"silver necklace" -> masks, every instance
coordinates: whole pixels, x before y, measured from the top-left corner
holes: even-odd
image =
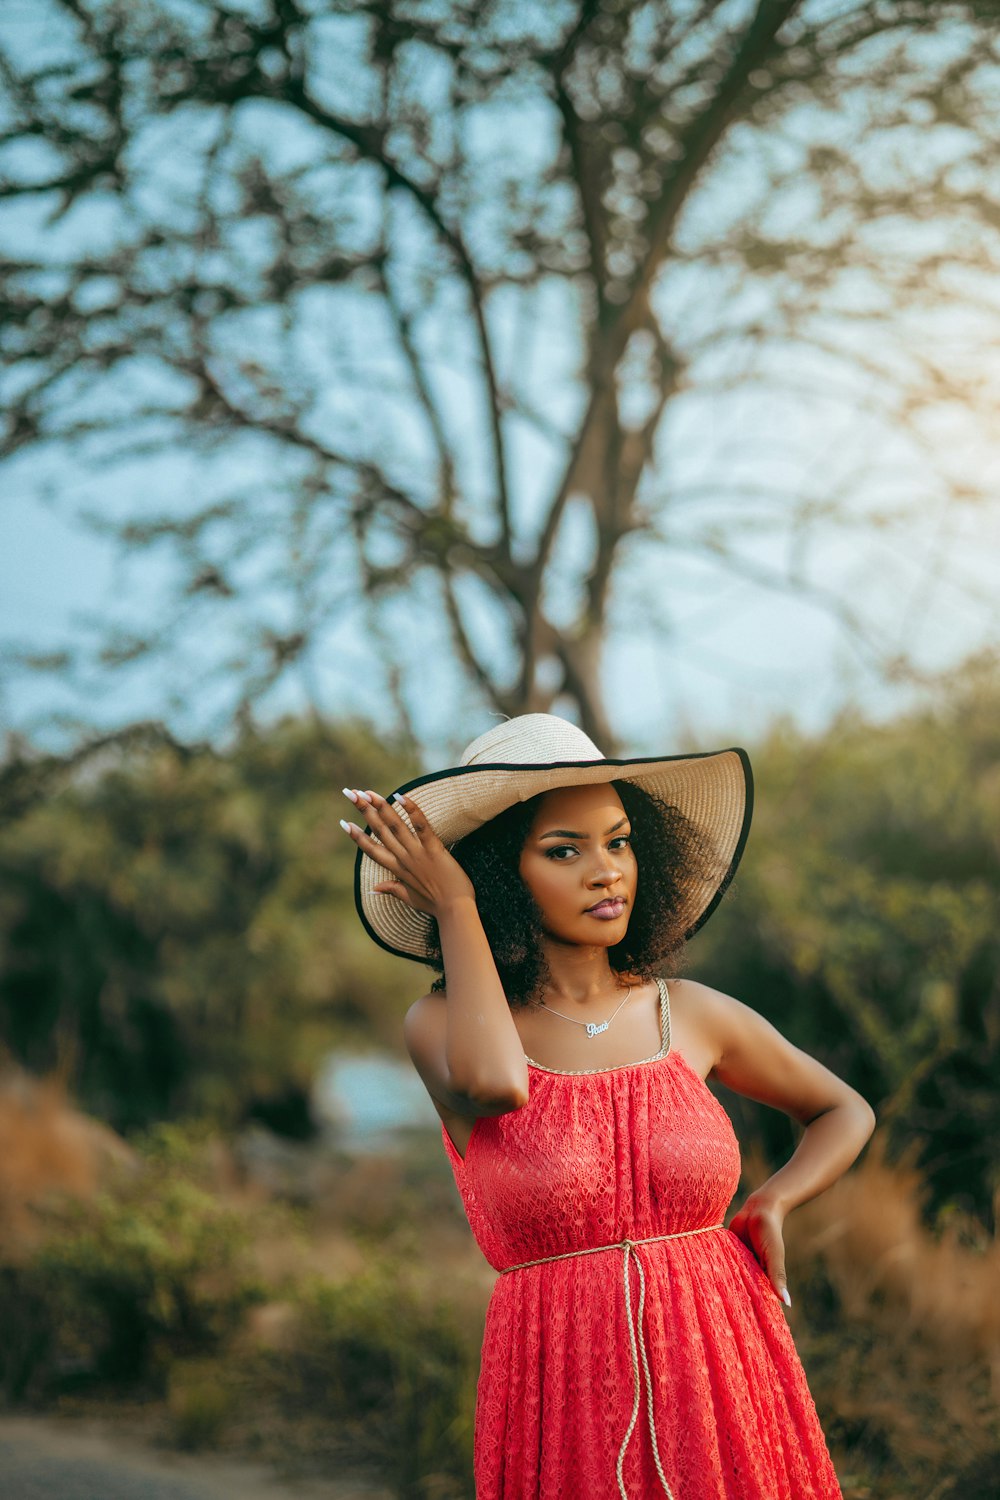
[[[606,1031],[630,996],[633,987],[629,985],[626,995],[611,1017],[607,1020],[600,1024],[580,1021],[576,1018],[565,1016],[542,1002],[542,1006],[553,1014],[585,1027],[589,1036],[593,1037]]]

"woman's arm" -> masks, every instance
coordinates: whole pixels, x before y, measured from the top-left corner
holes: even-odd
[[[871,1135],[876,1123],[875,1113],[861,1095],[814,1058],[793,1045],[759,1014],[729,995],[692,981],[682,981],[691,1019],[715,1059],[710,1075],[741,1095],[782,1110],[806,1128],[790,1160],[751,1193],[729,1226],[756,1255],[782,1299],[788,1303],[782,1228],[786,1214],[834,1184],[852,1164]]]
[[[481,1103],[517,1106],[527,1101],[529,1085],[523,1050],[480,917],[473,882],[438,837],[417,803],[406,794],[400,797],[411,827],[391,804],[375,792],[353,792],[352,800],[381,842],[377,843],[354,823],[342,822],[351,839],[385,870],[385,878],[373,887],[436,919],[445,973],[447,1018],[445,1056],[448,1077],[441,1080],[446,1090]]]

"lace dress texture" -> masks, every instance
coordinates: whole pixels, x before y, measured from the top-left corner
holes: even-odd
[[[617,1067],[570,1073],[529,1062],[529,1101],[522,1108],[497,1117],[476,1117],[464,1161],[441,1122],[443,1142],[472,1232],[488,1263],[499,1272],[488,1303],[476,1397],[474,1468],[477,1500],[843,1500],[783,1306],[752,1252],[721,1223],[740,1178],[740,1150],[728,1116],[700,1076],[671,1046],[667,984],[659,980],[662,1044],[656,1057]]]

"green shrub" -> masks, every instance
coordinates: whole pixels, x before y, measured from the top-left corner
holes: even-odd
[[[252,1229],[244,1214],[224,1206],[176,1165],[179,1146],[163,1137],[150,1143],[138,1170],[88,1203],[71,1203],[47,1210],[45,1239],[24,1262],[0,1267],[0,1385],[9,1401],[52,1394],[70,1382],[124,1384],[162,1391],[167,1369],[174,1358],[214,1352],[236,1328],[246,1307],[264,1293],[248,1272],[247,1253]]]
[[[464,1326],[457,1310],[446,1302],[420,1295],[403,1282],[390,1259],[375,1256],[364,1273],[338,1284],[314,1280],[300,1288],[298,1331],[293,1348],[266,1356],[283,1397],[298,1413],[312,1409],[356,1429],[367,1450],[361,1457],[378,1459],[387,1480],[403,1500],[457,1500],[472,1493],[472,1438],[481,1326]]]
[[[210,1359],[192,1359],[175,1361],[169,1371],[167,1401],[173,1439],[177,1446],[186,1449],[196,1449],[214,1446],[232,1413],[233,1399],[224,1362]]]

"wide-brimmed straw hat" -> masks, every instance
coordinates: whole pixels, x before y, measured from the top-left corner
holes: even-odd
[[[717,856],[710,873],[697,872],[682,880],[684,934],[689,937],[708,920],[731,880],[744,850],[752,815],[753,787],[749,757],[743,748],[733,747],[714,752],[620,760],[605,758],[581,728],[555,715],[533,713],[509,719],[489,730],[466,747],[458,766],[419,777],[396,788],[416,802],[443,843],[448,847],[516,803],[556,788],[622,780],[634,783],[679,809],[698,829]],[[355,900],[364,927],[380,946],[402,957],[426,961],[431,918],[406,906],[400,899],[372,888],[392,875],[359,848],[356,861]]]

